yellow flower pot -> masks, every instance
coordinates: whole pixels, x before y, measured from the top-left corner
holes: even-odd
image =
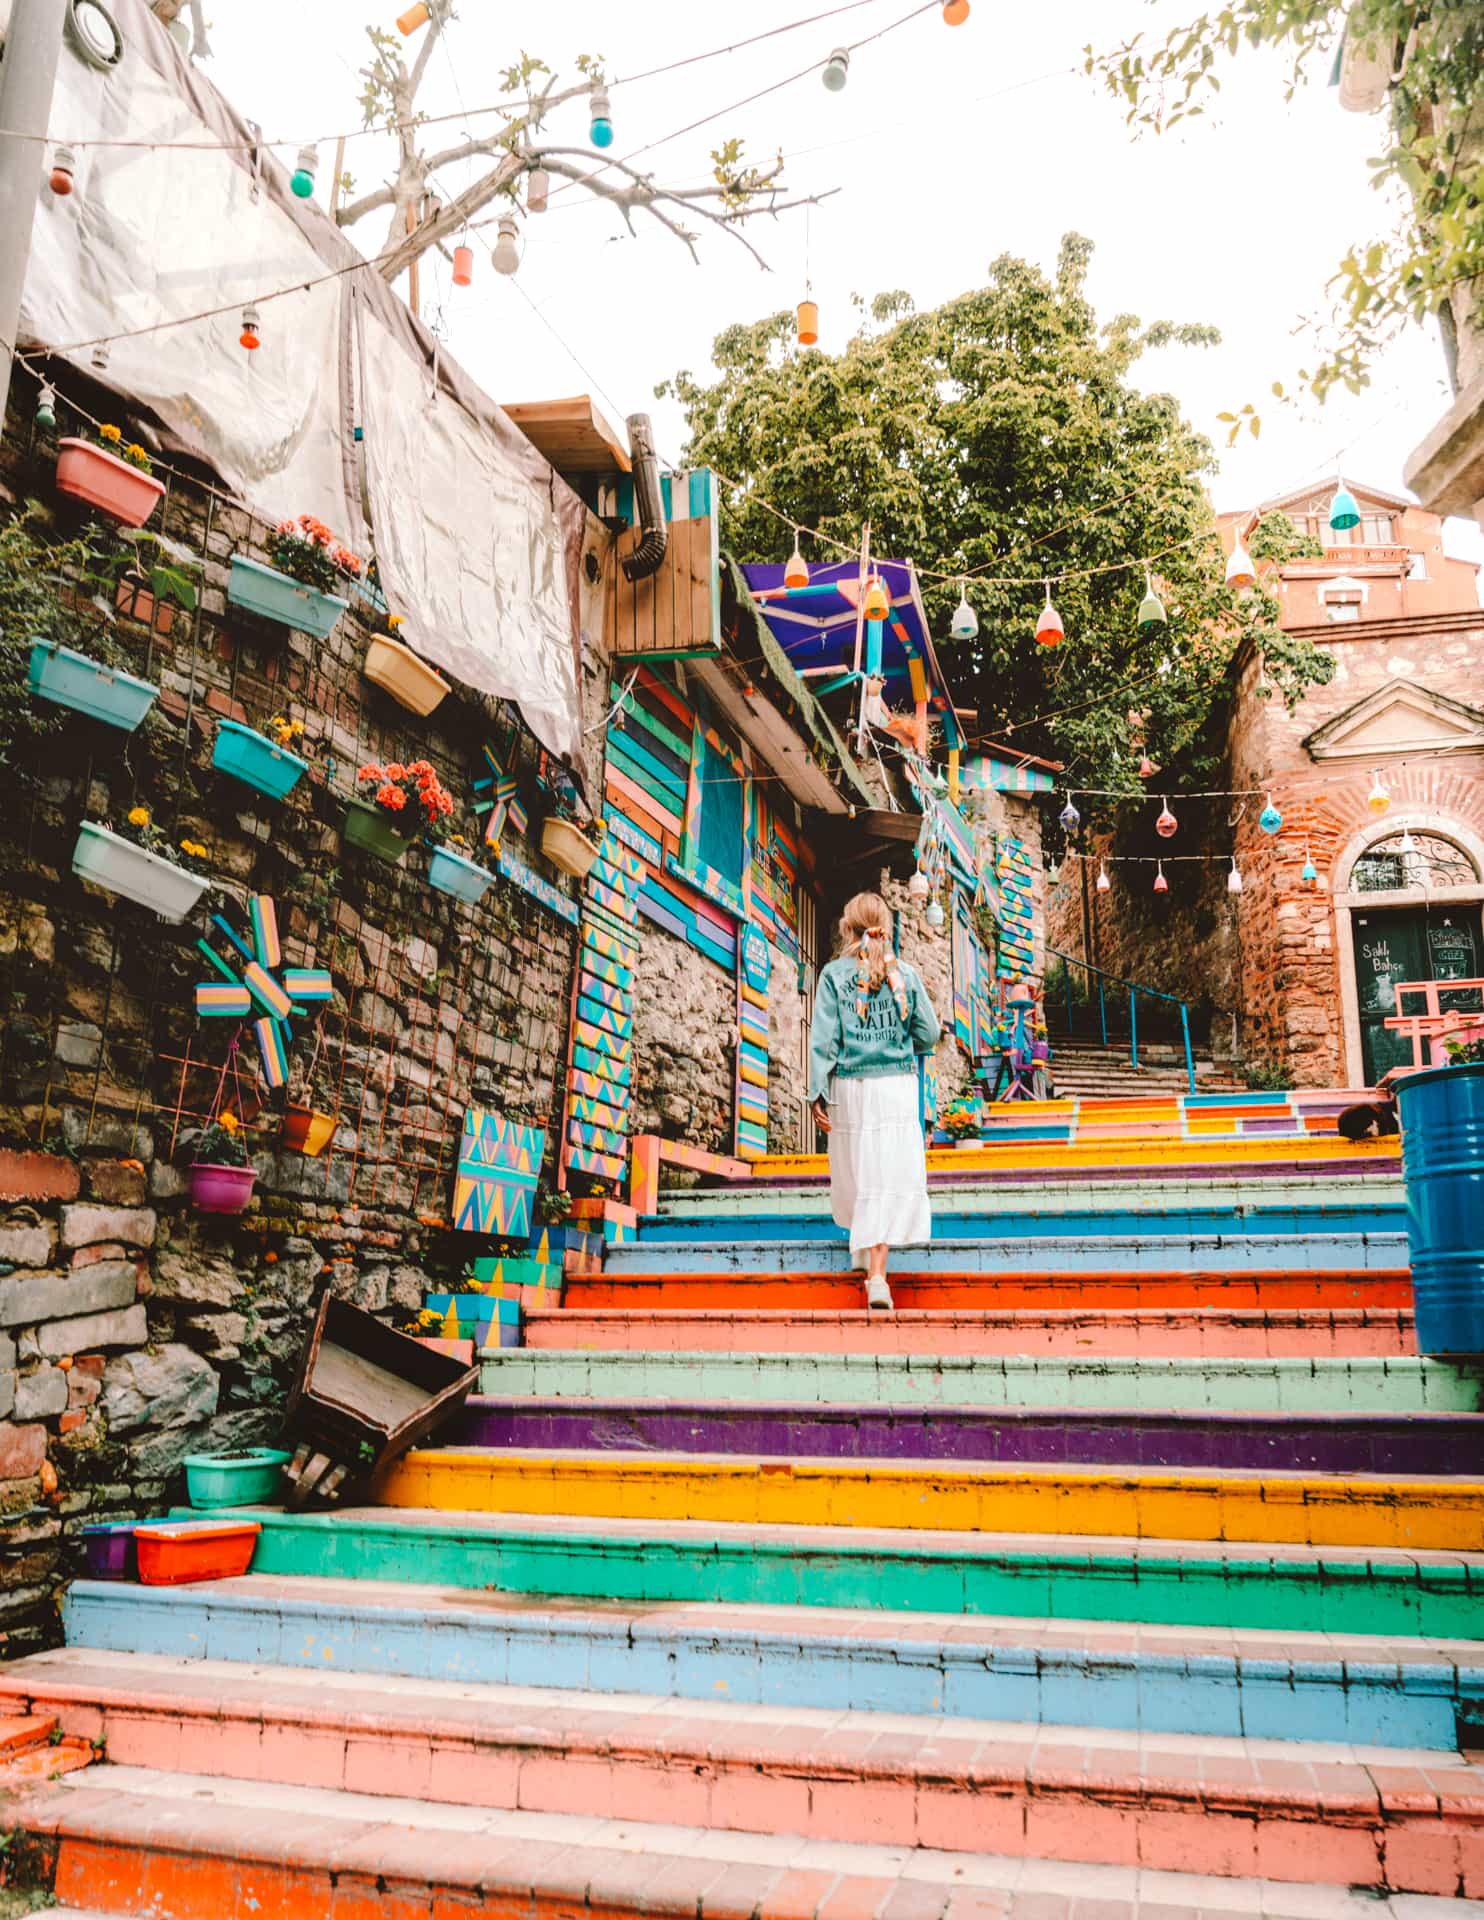
[[[366,678],[387,692],[403,706],[417,715],[426,716],[437,707],[449,691],[449,683],[402,643],[390,636],[374,636],[368,649],[363,669]]]
[[[559,870],[579,880],[584,880],[598,857],[598,847],[585,836],[573,822],[551,816],[543,825],[541,839],[541,852]]]

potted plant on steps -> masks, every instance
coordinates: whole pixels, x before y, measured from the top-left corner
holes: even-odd
[[[304,722],[275,714],[262,733],[228,718],[219,721],[213,747],[212,766],[272,799],[283,799],[296,787],[308,767],[308,761],[293,749],[304,740]]]
[[[404,707],[415,714],[425,717],[435,710],[449,691],[449,683],[409,648],[400,637],[401,615],[388,615],[386,634],[372,636],[363,667],[364,678],[387,692]]]
[[[121,428],[107,423],[98,427],[96,440],[72,436],[59,440],[56,479],[58,490],[91,506],[121,526],[140,527],[149,519],[165,490],[163,483],[152,477],[152,462],[146,449],[137,443],[125,443]]]
[[[252,1198],[256,1176],[249,1157],[241,1122],[231,1109],[223,1109],[210,1121],[195,1142],[188,1168],[188,1186],[190,1202],[197,1212],[235,1215],[244,1212]]]
[[[233,556],[228,586],[228,601],[268,620],[322,639],[327,637],[350,602],[335,590],[359,577],[364,568],[359,558],[339,544],[329,528],[310,514],[280,523],[266,542],[272,564],[264,564],[241,552]]]
[[[1433,1356],[1478,1356],[1484,1353],[1484,1133],[1484,1031],[1475,1031],[1445,1042],[1450,1064],[1407,1073],[1396,1082],[1402,1133],[1406,1203],[1418,1352]],[[1481,1016],[1459,1015],[1461,1023],[1474,1028]]]
[[[132,808],[117,831],[101,822],[83,821],[74,849],[72,867],[77,876],[154,911],[162,919],[176,924],[185,919],[209,887],[208,849],[188,837],[173,843],[154,823],[148,808],[142,805]]]
[[[425,760],[410,762],[369,763],[357,771],[358,795],[349,801],[344,831],[347,843],[390,864],[399,865],[413,836],[421,832],[440,838],[455,807],[451,796],[439,781],[434,768]]]

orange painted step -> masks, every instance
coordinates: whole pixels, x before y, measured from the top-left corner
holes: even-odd
[[[1154,1272],[1141,1274],[1081,1272],[1060,1276],[1043,1272],[890,1274],[893,1296],[898,1309],[1032,1312],[1139,1308],[1301,1311],[1349,1309],[1411,1309],[1413,1295],[1407,1268],[1348,1271],[1253,1271],[1222,1273]],[[565,1295],[567,1309],[656,1308],[817,1311],[861,1308],[862,1282],[848,1274],[820,1272],[767,1272],[646,1275],[627,1272],[568,1276]]]
[[[1103,1354],[1148,1357],[1389,1357],[1415,1354],[1414,1314],[1401,1308],[1368,1308],[1265,1310],[1215,1307],[1005,1310],[904,1309],[888,1315],[860,1309],[631,1307],[527,1308],[523,1322],[525,1346],[542,1350],[1009,1355]]]
[[[96,1755],[89,1739],[60,1734],[57,1715],[43,1712],[26,1712],[0,1715],[0,1793],[10,1793],[75,1772],[91,1763]]]

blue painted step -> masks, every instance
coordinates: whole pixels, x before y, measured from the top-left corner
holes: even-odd
[[[975,1238],[1138,1236],[1150,1228],[1164,1236],[1212,1236],[1404,1233],[1407,1220],[1404,1203],[1380,1203],[1295,1206],[1151,1207],[1112,1210],[1026,1211],[1011,1209],[952,1210],[940,1201],[933,1214],[933,1240],[967,1240]],[[697,1214],[686,1217],[646,1216],[639,1234],[640,1245],[716,1241],[835,1240],[845,1237],[825,1210],[815,1214]]]
[[[69,1646],[338,1672],[742,1702],[1185,1733],[1455,1750],[1460,1719],[1484,1703],[1484,1670],[1471,1643],[1169,1630],[1130,1634],[1093,1623],[1058,1621],[1054,1645],[1038,1644],[1033,1623],[981,1617],[973,1621],[915,1614],[861,1635],[860,1617],[800,1608],[663,1607],[543,1610],[491,1593],[471,1607],[436,1587],[379,1588],[333,1580],[252,1578],[209,1589],[161,1589],[76,1581],[63,1607]]]

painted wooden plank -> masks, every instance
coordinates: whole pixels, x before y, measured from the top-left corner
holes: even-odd
[[[616,719],[612,731],[622,735],[632,726],[638,727],[673,753],[681,764],[688,765],[691,745],[692,716],[686,708],[683,727],[677,712],[660,699],[651,686],[645,684],[645,677],[642,673],[628,697],[621,723]],[[622,690],[622,685],[616,682],[611,690],[615,701]]]
[[[645,792],[669,805],[683,807],[686,793],[686,779],[667,766],[642,743],[630,737],[609,741],[608,764],[623,773]]]
[[[617,806],[651,838],[678,843],[682,822],[680,811],[648,793],[609,759],[606,777],[607,793],[610,803]]]
[[[628,1142],[624,1133],[591,1126],[576,1120],[569,1120],[567,1127],[567,1137],[574,1146],[608,1154],[621,1155]]]
[[[589,1020],[579,1017],[576,1023],[576,1029],[583,1045],[595,1053],[603,1054],[626,1065],[631,1061],[632,1044],[630,1038],[597,1026]]]
[[[573,1048],[573,1064],[575,1069],[627,1089],[631,1083],[632,1071],[631,1061],[603,1053],[587,1045],[585,1041],[578,1041]]]
[[[611,810],[608,819],[609,830],[612,834],[645,862],[651,865],[661,864],[663,860],[663,845],[628,819],[621,811]]]
[[[653,668],[641,667],[638,685],[656,701],[660,707],[668,711],[679,734],[688,742],[694,718],[693,711],[668,678]]]
[[[647,887],[640,897],[640,909],[645,916],[676,938],[688,942],[693,931],[693,924],[680,916],[673,908],[673,904]]]
[[[625,1175],[626,1167],[624,1159],[616,1155],[607,1155],[589,1150],[573,1148],[567,1163],[571,1169],[616,1182],[621,1182]]]

